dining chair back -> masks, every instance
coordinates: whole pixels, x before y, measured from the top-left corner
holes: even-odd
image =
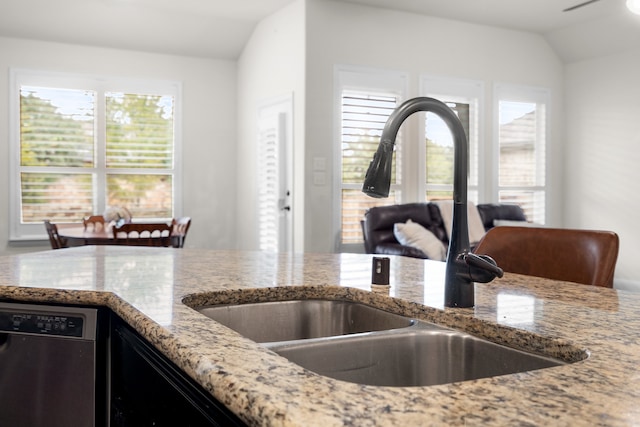
[[[133,218],[132,215],[131,211],[127,208],[126,207],[122,207],[122,209],[125,213],[124,222],[127,223],[131,223]]]
[[[66,248],[67,244],[66,240],[59,236],[57,226],[56,224],[52,223],[49,220],[45,220],[44,223],[49,239],[52,249],[57,249]]]
[[[172,232],[172,227],[166,223],[126,223],[118,227],[113,227],[113,234],[116,244],[135,246],[162,246],[167,247],[172,246],[171,240]]]
[[[580,230],[536,227],[522,227],[500,226],[489,230],[475,248],[473,253],[490,255],[504,271],[552,279],[611,288],[619,249],[619,239],[616,233],[608,231]]]
[[[177,248],[183,248],[186,236],[191,224],[191,217],[181,217],[179,218],[174,218],[172,221],[173,246]]]
[[[89,229],[92,230],[97,231],[101,230],[105,228],[105,218],[101,215],[92,215],[87,217],[83,218],[83,223],[85,230]]]

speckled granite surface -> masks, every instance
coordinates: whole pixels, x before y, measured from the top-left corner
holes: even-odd
[[[305,254],[292,256],[257,253],[104,246],[66,249],[0,258],[0,299],[109,306],[177,364],[250,425],[295,426],[532,425],[563,426],[596,425],[616,426],[637,425],[640,420],[640,294],[544,280],[511,274],[488,284],[476,284],[476,307],[467,309],[442,309],[444,264],[392,256],[391,297],[370,293],[370,255]],[[491,378],[427,387],[376,387],[343,382],[313,374],[192,310],[182,300],[194,305],[222,302],[267,300],[271,298],[310,298],[315,296],[353,300],[465,330],[499,341],[507,341],[560,357],[580,359],[587,352],[589,358],[563,366]]]

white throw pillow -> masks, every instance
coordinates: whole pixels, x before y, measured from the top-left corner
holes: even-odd
[[[421,225],[409,219],[406,223],[398,223],[394,224],[394,235],[398,241],[403,245],[414,247],[423,251],[429,259],[441,261],[445,260],[447,250],[444,244],[430,231],[425,228]]]
[[[467,203],[467,220],[469,236],[469,241],[471,245],[475,245],[481,240],[485,233],[485,228],[477,208],[473,202],[469,201]],[[434,202],[439,208],[447,235],[447,236],[451,240],[453,211],[453,200],[439,200]]]

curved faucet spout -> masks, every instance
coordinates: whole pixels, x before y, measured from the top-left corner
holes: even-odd
[[[406,101],[395,109],[386,122],[379,145],[367,172],[363,186],[363,192],[373,197],[388,197],[391,179],[393,148],[400,127],[406,118],[419,111],[431,112],[441,117],[452,133],[454,140],[454,170],[453,215],[451,233],[446,263],[445,290],[445,307],[472,307],[474,303],[474,281],[488,282],[497,276],[502,277],[502,270],[491,260],[481,259],[470,253],[467,211],[467,186],[468,152],[467,138],[463,126],[454,112],[444,103],[436,99],[425,97],[418,97]]]

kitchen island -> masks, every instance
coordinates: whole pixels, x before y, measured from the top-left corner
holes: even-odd
[[[640,294],[511,274],[487,284],[476,284],[476,305],[472,308],[443,308],[444,263],[391,256],[391,288],[388,296],[370,292],[371,256],[352,254],[304,254],[296,255],[204,250],[106,246],[88,246],[0,258],[0,300],[107,306],[204,388],[249,425],[284,426],[541,425],[598,425],[617,426],[636,425],[640,417]],[[465,330],[498,341],[511,342],[558,356],[568,348],[583,355],[582,360],[556,367],[490,378],[426,387],[378,387],[338,381],[309,372],[208,318],[186,305],[258,301],[293,297],[348,299]]]

